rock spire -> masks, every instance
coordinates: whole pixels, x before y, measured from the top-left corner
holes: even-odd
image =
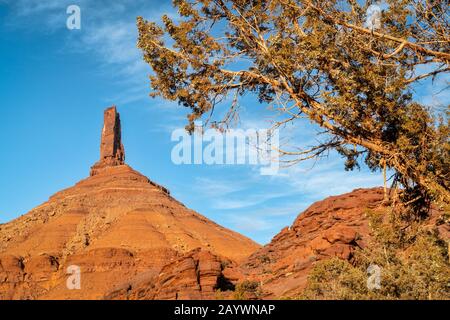
[[[121,139],[121,127],[120,116],[115,106],[113,106],[104,110],[104,123],[102,131],[100,149],[100,159],[91,169],[91,176],[97,174],[99,169],[107,167],[122,165],[125,163],[125,151]]]

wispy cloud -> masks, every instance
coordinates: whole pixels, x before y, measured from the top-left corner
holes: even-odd
[[[304,195],[318,197],[322,198],[329,195],[338,194],[349,192],[358,187],[369,187],[378,186],[383,183],[381,173],[377,172],[373,173],[367,170],[345,171],[343,161],[335,157],[330,159],[320,161],[315,167],[309,168],[307,163],[292,167],[287,168],[285,172],[281,170],[281,176],[279,178]]]
[[[237,180],[227,180],[219,178],[201,177],[196,177],[194,184],[194,189],[204,195],[212,197],[223,197],[228,195],[232,193],[238,192],[248,187],[249,186]]]
[[[245,215],[234,215],[229,217],[229,222],[235,226],[235,229],[237,229],[241,232],[245,233],[252,232],[260,232],[270,230],[273,228],[273,224],[268,221],[263,217],[257,217]]]
[[[27,16],[40,13],[54,10],[68,5],[69,1],[61,0],[49,0],[45,1],[39,0],[16,0],[14,1],[6,0],[1,1],[6,5],[10,5],[15,11],[15,13],[21,16]]]
[[[231,209],[236,209],[247,208],[266,203],[268,201],[285,197],[290,196],[296,193],[295,191],[291,190],[287,190],[283,191],[276,191],[256,193],[241,193],[232,197],[223,197],[218,199],[214,201],[213,208],[226,210]]]
[[[149,66],[143,61],[141,52],[136,47],[137,37],[136,16],[141,15],[150,20],[158,20],[165,13],[171,13],[172,8],[170,2],[164,3],[158,2],[158,6],[151,8],[151,1],[137,0],[132,2],[123,0],[119,1],[59,0],[3,0],[9,9],[9,13],[6,24],[11,27],[21,27],[33,29],[38,25],[41,31],[45,29],[51,32],[62,32],[63,49],[75,53],[97,59],[99,68],[95,71],[106,73],[110,76],[112,82],[121,88],[111,100],[118,104],[127,104],[141,100],[148,99],[149,88],[148,83]],[[66,20],[68,16],[66,12],[67,7],[73,4],[78,5],[81,10],[81,30],[67,30],[66,25]]]
[[[302,164],[286,169],[277,176],[269,176],[261,177],[256,170],[252,171],[249,181],[249,189],[235,194],[220,196],[212,200],[209,206],[219,212],[221,219],[229,226],[236,230],[247,234],[262,243],[266,243],[285,226],[291,225],[297,216],[314,202],[322,200],[329,196],[343,194],[362,187],[373,187],[383,185],[381,173],[372,173],[365,170],[350,172],[345,171],[343,167],[343,161],[333,156],[329,161],[322,161],[311,169],[309,165]],[[254,190],[263,185],[265,187],[263,192]]]

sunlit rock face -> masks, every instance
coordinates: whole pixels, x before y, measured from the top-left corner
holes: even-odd
[[[121,127],[120,116],[114,105],[104,111],[104,123],[101,136],[100,153],[100,159],[91,169],[91,176],[97,174],[101,168],[102,169],[106,167],[122,165],[125,163],[125,151],[121,139]]]
[[[171,196],[168,190],[152,181],[126,164],[124,148],[121,142],[120,118],[116,107],[105,110],[99,161],[93,166],[90,176],[74,185],[51,196],[49,200],[22,216],[8,223],[0,225],[0,299],[104,299],[110,297],[128,298],[127,292],[133,293],[144,283],[159,290],[146,293],[145,298],[175,298],[180,290],[179,297],[211,297],[217,282],[221,279],[221,261],[236,263],[244,259],[260,247],[254,241],[221,226],[185,206]],[[194,267],[186,271],[192,281],[191,287],[183,289],[177,285],[185,282],[181,278],[171,288],[169,283],[159,276],[163,271],[180,270],[188,263],[194,263]],[[69,267],[80,272],[80,289],[72,289],[67,285]],[[141,296],[136,294],[129,298],[137,298]],[[193,277],[198,273],[200,278]]]

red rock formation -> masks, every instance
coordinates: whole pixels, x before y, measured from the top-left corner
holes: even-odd
[[[241,266],[246,277],[262,281],[265,298],[293,297],[303,289],[306,283],[308,273],[316,262],[325,259],[335,256],[345,259],[351,259],[355,246],[363,246],[369,235],[366,210],[384,210],[383,201],[383,188],[377,188],[373,189],[359,189],[343,195],[330,197],[322,201],[316,202],[298,216],[292,226],[284,229],[273,238],[271,242],[250,256]]]
[[[358,189],[346,194],[330,197],[315,203],[298,216],[291,227],[287,227],[274,237],[270,243],[258,250],[242,263],[240,267],[244,278],[251,279],[262,282],[262,290],[267,298],[297,297],[305,286],[309,273],[316,262],[336,256],[342,259],[351,260],[355,249],[359,247],[364,247],[370,238],[367,213],[369,210],[375,212],[386,212],[386,206],[383,188],[373,188],[371,189]],[[443,239],[450,239],[450,229],[448,225],[439,225],[439,231]],[[439,216],[438,211],[432,211],[429,225],[436,225],[435,219]]]
[[[163,300],[210,299],[217,299],[217,290],[221,290],[226,291],[234,286],[223,274],[224,267],[232,263],[230,260],[219,257],[204,249],[197,248],[187,253],[181,257],[162,268],[159,274],[147,275],[147,277],[139,277],[121,285],[119,289],[107,295],[105,299],[130,299],[134,300],[151,299]]]
[[[113,106],[105,112],[105,124],[102,136],[101,159],[92,169],[91,176],[72,187],[57,193],[43,204],[9,223],[0,225],[0,299],[215,299],[219,288],[223,298],[233,297],[233,287],[246,279],[262,285],[256,297],[269,298],[296,297],[305,286],[308,274],[316,262],[335,256],[350,260],[356,247],[363,247],[369,238],[367,210],[385,212],[383,188],[362,189],[314,203],[297,218],[291,227],[286,227],[267,245],[262,248],[248,238],[218,225],[188,208],[170,196],[167,190],[124,164],[124,151],[120,138],[120,118]],[[66,285],[67,266],[79,266],[81,273],[81,290],[69,290]],[[440,233],[448,240],[450,234],[448,223],[439,226]]]
[[[222,274],[224,260],[208,251],[197,249],[187,254],[174,263],[166,266],[162,269],[155,284],[154,294],[148,298],[155,299],[216,299],[216,290],[221,289],[225,286],[227,281]]]
[[[91,169],[91,176],[97,174],[100,169],[111,166],[123,165],[125,162],[125,151],[121,139],[121,127],[120,116],[117,112],[116,107],[112,106],[104,111],[104,123],[101,136],[100,155],[100,159]]]
[[[121,289],[110,294],[107,298],[120,299],[208,299],[216,297],[214,288],[221,288],[221,298],[233,298],[232,288],[245,280],[255,281],[261,284],[262,298],[295,297],[305,286],[308,275],[315,262],[335,256],[345,259],[351,259],[356,246],[364,246],[369,236],[366,213],[367,210],[385,210],[383,203],[384,194],[382,187],[373,189],[359,189],[347,194],[331,197],[315,203],[299,215],[291,227],[286,227],[267,245],[256,251],[239,265],[234,264],[204,251],[195,251],[187,253],[176,261],[166,265],[158,275],[154,274],[146,278],[133,279],[122,285]],[[217,284],[221,281],[222,285]]]
[[[20,217],[8,223],[0,225],[0,299],[103,299],[105,295],[118,290],[121,284],[148,278],[160,274],[161,268],[197,248],[202,248],[214,254],[236,261],[242,260],[261,246],[245,237],[216,224],[172,198],[167,190],[123,163],[124,154],[120,139],[120,120],[114,107],[105,111],[105,124],[102,136],[101,159],[93,168],[91,176],[72,187],[55,194],[46,202]],[[81,275],[81,290],[69,290],[66,285],[67,276],[66,271],[70,265],[80,266]],[[205,258],[199,253],[193,259],[200,262],[203,269]],[[211,264],[211,271],[205,271],[207,280],[216,271]]]

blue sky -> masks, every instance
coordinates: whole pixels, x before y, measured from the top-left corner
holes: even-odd
[[[185,110],[172,103],[148,97],[149,90],[148,77],[150,70],[135,47],[136,39],[135,19],[138,14],[150,20],[158,19],[163,13],[173,14],[171,4],[158,1],[130,1],[0,0],[0,132],[2,138],[0,168],[0,223],[9,221],[47,200],[50,195],[88,176],[90,166],[98,159],[103,110],[113,104],[117,105],[122,119],[124,142],[128,164],[154,181],[167,187],[173,196],[188,206],[220,224],[244,234],[261,243],[266,243],[285,226],[290,225],[298,214],[315,201],[361,187],[382,185],[381,173],[371,173],[366,170],[347,172],[343,171],[343,160],[334,154],[314,165],[307,163],[281,170],[277,176],[261,176],[258,167],[229,165],[214,166],[200,165],[174,165],[169,157],[175,143],[170,140],[172,130],[186,125]],[[265,127],[264,119],[268,113],[249,96],[242,101],[242,116],[240,125],[244,127]],[[66,25],[66,8],[70,3],[81,7],[81,30],[67,30]],[[434,87],[425,82],[417,91],[423,101],[438,105],[449,96],[429,98]],[[307,144],[314,136],[315,128],[305,123],[297,142]]]

